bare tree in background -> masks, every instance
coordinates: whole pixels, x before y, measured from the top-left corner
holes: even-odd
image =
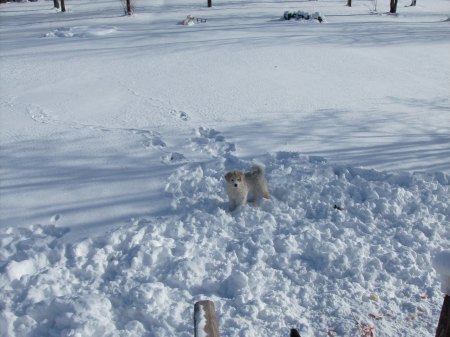
[[[350,7],[352,6],[352,0],[348,0],[347,2],[347,6]]]
[[[416,6],[416,0],[412,0],[410,7],[411,6]]]
[[[61,2],[61,11],[64,12],[66,11],[65,6],[65,2],[64,1],[66,0],[60,0]]]
[[[132,15],[134,11],[134,0],[121,0],[122,5],[125,13],[127,15]]]
[[[390,13],[396,13],[397,10],[398,0],[390,0]]]
[[[131,15],[132,14],[131,7],[131,0],[126,0],[126,9],[127,15]]]
[[[59,1],[60,0],[53,0],[54,4],[54,8],[60,9],[58,8],[60,8]]]

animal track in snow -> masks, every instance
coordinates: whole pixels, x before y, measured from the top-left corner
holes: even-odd
[[[136,129],[132,129],[128,131],[130,131],[134,134],[136,134],[142,137],[143,139],[142,144],[147,148],[149,147],[153,147],[159,149],[165,148],[167,146],[165,142],[163,141],[161,136],[157,133],[145,130]]]
[[[235,144],[226,141],[224,136],[218,131],[214,129],[201,127],[196,130],[196,137],[191,138],[191,145],[194,150],[199,150],[208,153],[214,157],[224,156],[228,156],[236,150]]]
[[[186,112],[182,111],[175,110],[171,110],[170,113],[172,115],[184,121],[188,121],[190,118],[188,114]]]
[[[28,106],[27,107],[27,111],[31,118],[35,121],[40,123],[47,124],[51,121],[49,115],[46,113],[44,111],[40,106],[34,105],[30,105]]]
[[[168,164],[172,164],[185,162],[187,161],[186,157],[182,154],[177,152],[171,152],[161,157],[163,163]]]
[[[60,218],[61,217],[60,214],[55,214],[55,215],[50,218],[52,219],[50,219],[52,223],[53,223],[57,222]]]

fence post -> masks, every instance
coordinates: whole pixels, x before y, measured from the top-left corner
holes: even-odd
[[[203,300],[195,303],[194,308],[194,337],[203,337],[206,333],[206,337],[220,337],[220,335],[216,318],[214,303],[208,300]]]

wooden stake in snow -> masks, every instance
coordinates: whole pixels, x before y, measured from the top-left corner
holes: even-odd
[[[220,335],[216,318],[215,311],[214,302],[207,300],[195,302],[194,309],[194,337],[220,337]]]
[[[434,267],[441,279],[441,285],[442,291],[446,294],[444,300],[442,307],[439,321],[438,326],[436,332],[436,337],[450,337],[450,251],[444,251],[438,254],[437,254],[433,262]]]
[[[441,311],[440,317],[438,325],[436,332],[436,337],[450,337],[450,296],[446,295],[444,299],[443,305]]]

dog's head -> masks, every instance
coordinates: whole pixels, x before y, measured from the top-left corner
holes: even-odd
[[[227,183],[237,188],[239,188],[242,183],[243,183],[245,176],[243,172],[237,171],[230,171],[232,172],[228,172],[225,176],[225,179]]]

